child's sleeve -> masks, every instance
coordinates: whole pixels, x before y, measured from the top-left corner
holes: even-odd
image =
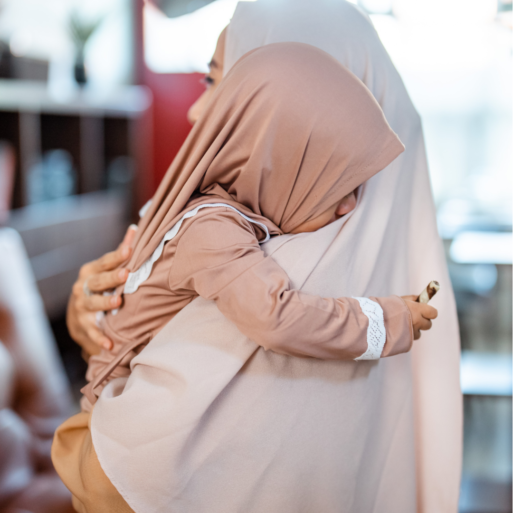
[[[169,276],[169,286],[176,292],[195,292],[202,297],[215,300],[221,312],[239,327],[241,332],[266,349],[283,354],[324,359],[375,359],[409,351],[414,340],[410,312],[403,300],[396,296],[381,298],[323,298],[291,289],[290,281],[284,270],[261,250],[251,224],[236,213],[226,209],[212,209],[208,214],[191,220],[180,237]]]

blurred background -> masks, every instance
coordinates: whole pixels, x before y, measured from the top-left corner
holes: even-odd
[[[66,302],[81,265],[115,248],[138,210],[150,197],[190,129],[185,113],[206,87],[201,81],[219,36],[236,8],[237,0],[0,0],[0,225],[13,228],[20,234],[35,281],[76,399],[86,369],[78,347],[70,340],[65,323]],[[461,376],[465,412],[464,455],[460,513],[511,513],[512,445],[512,210],[512,104],[513,76],[512,3],[507,0],[358,0],[357,4],[368,13],[402,77],[423,121],[433,189],[437,206],[439,231],[443,239],[457,301],[463,350]]]

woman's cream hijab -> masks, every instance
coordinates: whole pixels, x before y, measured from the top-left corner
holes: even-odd
[[[355,212],[314,233],[276,237],[262,247],[287,271],[295,288],[326,296],[377,296],[420,292],[431,279],[439,279],[443,288],[433,302],[440,314],[432,330],[415,343],[412,353],[370,362],[331,362],[269,354],[239,333],[220,313],[214,303],[199,298],[179,313],[132,362],[132,376],[113,380],[103,392],[93,411],[91,432],[100,463],[113,484],[137,513],[168,512],[321,513],[456,513],[461,453],[461,396],[459,388],[459,342],[455,307],[441,244],[437,233],[420,121],[395,70],[368,19],[352,5],[342,2],[284,2],[277,11],[264,2],[240,3],[229,28],[226,52],[228,60],[260,45],[286,40],[309,43],[328,51],[366,83],[383,108],[388,121],[405,144],[407,150],[390,165],[363,185]]]
[[[460,343],[456,311],[442,246],[437,231],[435,213],[430,184],[422,130],[420,120],[401,79],[370,21],[359,9],[343,0],[279,0],[260,0],[254,4],[240,2],[227,31],[224,70],[225,74],[242,55],[254,48],[277,42],[290,41],[307,43],[328,52],[365,83],[381,106],[389,123],[406,146],[405,154],[391,168],[400,163],[402,174],[413,182],[398,184],[393,193],[397,205],[388,222],[399,216],[408,217],[408,238],[397,249],[396,257],[404,260],[403,271],[409,274],[409,293],[419,292],[431,279],[443,280],[443,289],[432,305],[439,309],[439,319],[434,322],[434,328],[423,336],[413,347],[413,385],[415,394],[416,446],[418,479],[419,513],[457,511],[462,451],[462,400],[459,382],[459,359]],[[388,173],[381,173],[371,181],[375,195],[381,195],[390,185]],[[373,201],[368,187],[366,200]]]

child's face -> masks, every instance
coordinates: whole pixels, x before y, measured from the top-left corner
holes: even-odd
[[[356,197],[355,190],[342,199],[341,201],[333,206],[325,212],[314,219],[307,221],[299,226],[290,233],[294,234],[306,232],[313,232],[335,221],[353,210],[356,205]]]

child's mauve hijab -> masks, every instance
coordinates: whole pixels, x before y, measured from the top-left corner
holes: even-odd
[[[363,83],[327,53],[312,46],[299,43],[277,43],[253,50],[238,61],[223,80],[207,108],[194,127],[160,185],[147,212],[141,221],[134,252],[128,268],[135,270],[150,257],[169,229],[179,220],[192,196],[197,192],[208,196],[200,202],[213,203],[213,197],[238,208],[253,219],[265,224],[270,232],[275,234],[288,233],[304,222],[320,215],[364,182],[384,168],[402,152],[404,147],[388,124],[379,105]]]

